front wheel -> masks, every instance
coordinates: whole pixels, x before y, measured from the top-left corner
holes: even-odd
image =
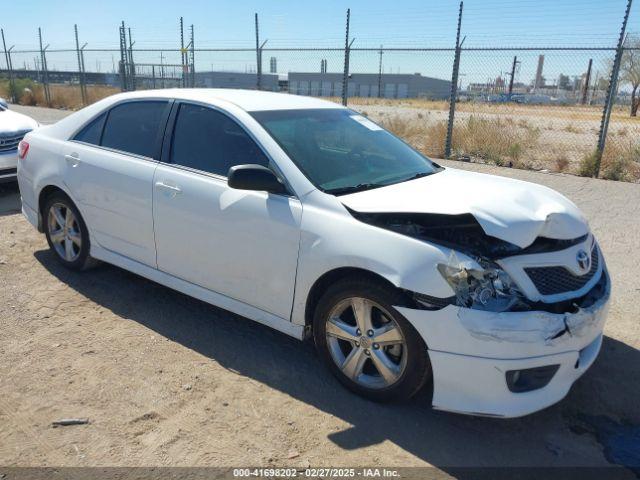
[[[404,298],[380,282],[366,278],[343,279],[330,287],[320,300],[315,313],[313,329],[315,343],[320,354],[335,376],[349,389],[367,398],[378,401],[405,400],[416,394],[431,377],[431,368],[425,343],[412,326],[392,305],[403,304]]]

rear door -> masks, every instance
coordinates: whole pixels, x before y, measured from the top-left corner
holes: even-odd
[[[181,103],[177,111],[171,141],[166,141],[163,151],[163,161],[156,170],[154,182],[154,219],[158,269],[175,276],[283,318],[289,318],[292,305],[299,244],[302,206],[293,196],[230,189],[225,178],[231,166],[242,164],[270,165],[270,161],[250,135],[234,120],[225,113],[208,106],[186,103]]]
[[[152,210],[153,176],[159,157],[162,138],[171,103],[165,100],[136,100],[118,104],[85,126],[65,147],[65,180],[92,233],[92,239],[104,248],[149,266],[156,267],[156,256],[154,238]]]

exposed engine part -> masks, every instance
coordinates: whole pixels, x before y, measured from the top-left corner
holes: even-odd
[[[476,219],[472,214],[447,215],[443,214],[417,213],[362,213],[346,208],[357,220],[415,238],[431,242],[454,249],[474,257],[482,257],[494,260],[516,255],[530,254],[557,251],[565,249],[582,242],[586,239],[586,235],[574,239],[562,240],[539,237],[529,246],[522,248],[508,242],[486,234]]]

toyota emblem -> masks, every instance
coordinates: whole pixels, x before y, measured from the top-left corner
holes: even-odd
[[[591,260],[589,255],[585,250],[581,250],[577,253],[576,257],[577,263],[580,269],[584,272],[585,272],[589,271],[590,267]]]

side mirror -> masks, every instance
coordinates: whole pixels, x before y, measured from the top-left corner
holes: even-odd
[[[265,191],[269,193],[281,194],[287,192],[286,188],[272,171],[266,167],[254,164],[247,164],[234,166],[229,169],[227,182],[230,187],[235,189],[259,191]]]
[[[6,109],[5,110],[9,108],[7,101],[3,98],[0,98],[0,108]]]

